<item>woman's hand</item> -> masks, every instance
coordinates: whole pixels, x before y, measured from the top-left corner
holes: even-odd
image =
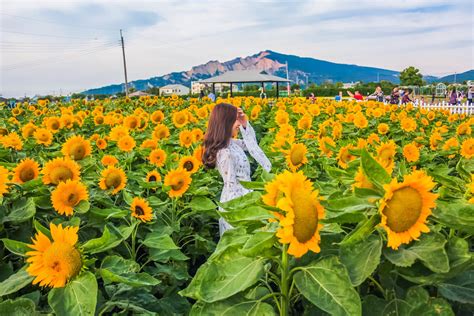
[[[241,108],[238,108],[237,120],[245,129],[247,126],[247,119],[245,114]]]

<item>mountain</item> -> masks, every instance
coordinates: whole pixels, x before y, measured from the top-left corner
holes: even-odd
[[[151,87],[160,87],[169,84],[182,84],[187,86],[191,86],[191,81],[208,78],[232,70],[259,70],[282,77],[286,77],[286,67],[285,65],[288,61],[289,77],[291,81],[303,84],[309,82],[321,83],[329,80],[335,82],[353,82],[358,81],[369,82],[385,80],[393,82],[399,82],[398,76],[399,72],[385,69],[329,62],[308,57],[302,57],[278,53],[270,50],[266,50],[254,55],[243,58],[239,57],[226,62],[210,61],[204,64],[193,67],[189,71],[176,72],[147,79],[137,80],[130,82],[131,86],[138,90],[145,90]],[[117,84],[88,90],[83,92],[85,94],[114,94],[123,91],[123,84]]]
[[[461,83],[465,81],[472,80],[474,81],[474,69],[461,73],[457,74],[453,74],[439,78],[435,81],[437,82],[441,82],[452,83],[456,82],[457,83]],[[456,80],[453,79],[457,78],[456,79]]]

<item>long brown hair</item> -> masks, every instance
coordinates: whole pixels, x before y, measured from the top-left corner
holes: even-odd
[[[237,108],[231,104],[225,103],[218,103],[214,108],[210,116],[206,133],[203,140],[204,150],[202,161],[207,168],[214,168],[216,164],[217,152],[221,149],[227,147],[233,134],[233,126],[237,118]]]

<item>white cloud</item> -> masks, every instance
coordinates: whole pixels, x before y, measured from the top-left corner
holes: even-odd
[[[129,80],[141,79],[187,69],[195,65],[216,59],[222,61],[254,54],[265,49],[337,62],[379,67],[398,70],[410,65],[420,68],[423,73],[438,75],[474,69],[473,5],[471,1],[431,1],[427,0],[393,1],[362,0],[358,1],[312,1],[308,0],[286,1],[220,1],[216,0],[186,1],[36,1],[3,0],[0,6],[0,72],[0,93],[7,96],[42,94],[60,90],[64,92],[77,91],[123,81],[123,73],[118,28],[124,28]]]

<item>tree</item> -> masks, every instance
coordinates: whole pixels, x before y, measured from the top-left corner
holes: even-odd
[[[299,90],[300,89],[300,85],[295,83],[296,84],[292,84],[291,86],[291,90],[295,91],[293,90]]]
[[[423,83],[423,77],[422,75],[416,67],[410,66],[402,71],[400,74],[400,81],[401,85],[410,86],[421,86]]]

